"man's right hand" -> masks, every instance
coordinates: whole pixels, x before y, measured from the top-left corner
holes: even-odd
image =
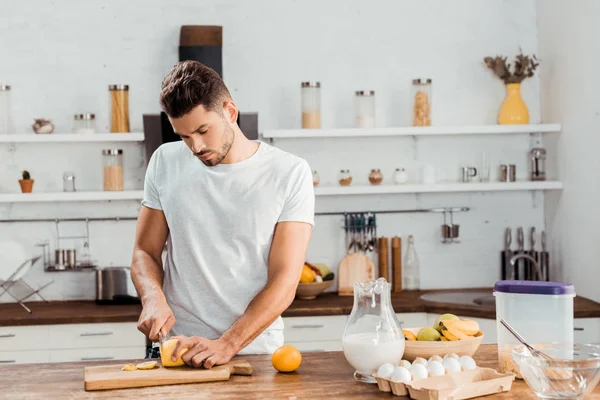
[[[172,328],[176,321],[173,313],[171,309],[165,301],[154,301],[145,303],[138,321],[138,329],[154,342],[158,341],[158,332],[160,331],[163,338],[165,338]]]

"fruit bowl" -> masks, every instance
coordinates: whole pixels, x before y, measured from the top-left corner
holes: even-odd
[[[482,342],[484,335],[480,330],[476,335],[465,340],[447,341],[415,341],[405,340],[405,349],[403,359],[412,362],[418,357],[428,359],[435,355],[444,355],[450,353],[455,353],[460,356],[465,355],[472,356],[477,350]],[[403,330],[409,331],[417,335],[421,328],[403,328]]]
[[[327,281],[319,282],[303,283],[299,283],[296,292],[296,298],[298,299],[307,300],[314,299],[332,285],[334,281],[332,279]]]

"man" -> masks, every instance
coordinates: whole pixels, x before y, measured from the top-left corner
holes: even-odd
[[[283,344],[283,324],[280,314],[292,303],[314,224],[314,194],[311,171],[306,161],[262,142],[247,140],[237,124],[238,110],[220,76],[213,70],[197,62],[187,61],[176,64],[163,80],[160,102],[174,129],[183,140],[161,145],[151,157],[146,174],[143,201],[139,216],[132,263],[132,278],[142,301],[143,308],[137,327],[153,341],[172,333],[179,338],[174,354],[189,348],[182,358],[188,365],[207,368],[228,362],[235,354],[270,354]],[[168,251],[163,273],[162,252],[166,242]]]

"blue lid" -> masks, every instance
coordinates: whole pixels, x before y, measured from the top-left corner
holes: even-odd
[[[574,294],[575,292],[573,284],[558,282],[532,281],[522,280],[503,280],[495,282],[494,291],[505,293],[553,295],[561,295]]]

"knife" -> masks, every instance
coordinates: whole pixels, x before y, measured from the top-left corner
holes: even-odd
[[[167,340],[166,339],[165,337],[164,339],[160,331],[158,333],[158,338],[159,348],[162,355],[162,347],[163,343]]]

